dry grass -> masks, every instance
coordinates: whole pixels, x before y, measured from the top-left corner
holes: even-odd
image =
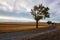
[[[2,22],[4,23],[0,23],[0,32],[6,32],[17,31],[24,30],[35,29],[36,27],[34,22],[24,22],[26,23],[22,22],[20,23],[10,22]],[[47,23],[39,23],[39,28],[45,28],[49,26]],[[58,23],[57,26],[59,29],[60,27],[58,26],[60,26]]]
[[[24,23],[13,23],[9,22],[11,23],[8,22],[6,23],[0,23],[0,32],[4,32],[17,31],[24,30],[35,29],[36,28],[35,23],[31,22],[33,23],[29,22],[31,23],[28,22]],[[39,28],[45,28],[49,26],[45,23],[39,23]]]
[[[9,25],[11,26],[4,26],[2,27],[1,25],[0,30],[0,32],[8,32],[13,31],[17,31],[20,30],[18,31],[23,30],[35,29],[37,27],[33,26],[13,26]],[[39,28],[46,28],[48,26],[39,26]]]

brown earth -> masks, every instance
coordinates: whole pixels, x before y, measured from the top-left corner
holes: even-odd
[[[0,32],[8,32],[13,31],[24,30],[33,29],[34,28],[35,30],[35,22],[1,22],[0,25]],[[39,28],[45,28],[49,26],[47,23],[39,22]],[[57,28],[60,28],[59,26],[60,26],[59,22],[58,24],[57,22]]]

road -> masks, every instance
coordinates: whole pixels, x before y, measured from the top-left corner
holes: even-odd
[[[0,33],[0,40],[11,40],[19,37],[22,38],[20,37],[25,37],[27,35],[36,34],[42,32],[44,32],[55,29],[57,27],[55,26],[51,26],[47,28],[36,29],[34,30],[29,30],[18,32],[20,31],[16,32],[12,32]]]

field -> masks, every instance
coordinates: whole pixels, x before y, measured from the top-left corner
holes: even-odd
[[[1,22],[0,25],[0,32],[4,32],[17,31],[24,30],[35,29],[37,27],[35,25],[37,24],[34,22]],[[49,26],[48,24],[43,22],[39,22],[39,28],[45,28]],[[58,29],[59,28],[60,30],[60,23],[56,23]]]
[[[14,22],[4,22],[0,23],[0,32],[4,32],[17,31],[24,30],[35,29],[36,28],[35,24],[36,26],[35,22],[22,22],[18,23]],[[39,23],[39,28],[44,28],[48,27],[48,24],[46,23],[41,23],[43,22]]]
[[[39,29],[37,30],[36,31],[35,22],[22,22],[18,23],[14,22],[2,22],[4,23],[0,23],[0,37],[1,39],[0,40],[60,40],[60,23],[56,23],[56,28],[53,26],[51,26],[52,24],[49,25],[46,23],[39,22]],[[53,31],[52,29],[53,27]],[[46,29],[47,29],[47,30],[46,31]],[[43,31],[43,32],[42,33],[42,31]],[[3,32],[3,33],[2,34],[2,32]],[[5,32],[7,33],[4,33]],[[25,36],[25,37],[24,38],[24,36]]]

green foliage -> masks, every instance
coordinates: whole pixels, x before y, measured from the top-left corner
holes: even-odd
[[[39,21],[39,20],[47,17],[48,19],[49,17],[49,11],[48,13],[49,8],[48,7],[44,7],[42,4],[38,6],[36,4],[32,10],[31,8],[31,13],[34,17],[34,19]]]
[[[47,24],[52,24],[52,22],[50,21],[48,21]]]

